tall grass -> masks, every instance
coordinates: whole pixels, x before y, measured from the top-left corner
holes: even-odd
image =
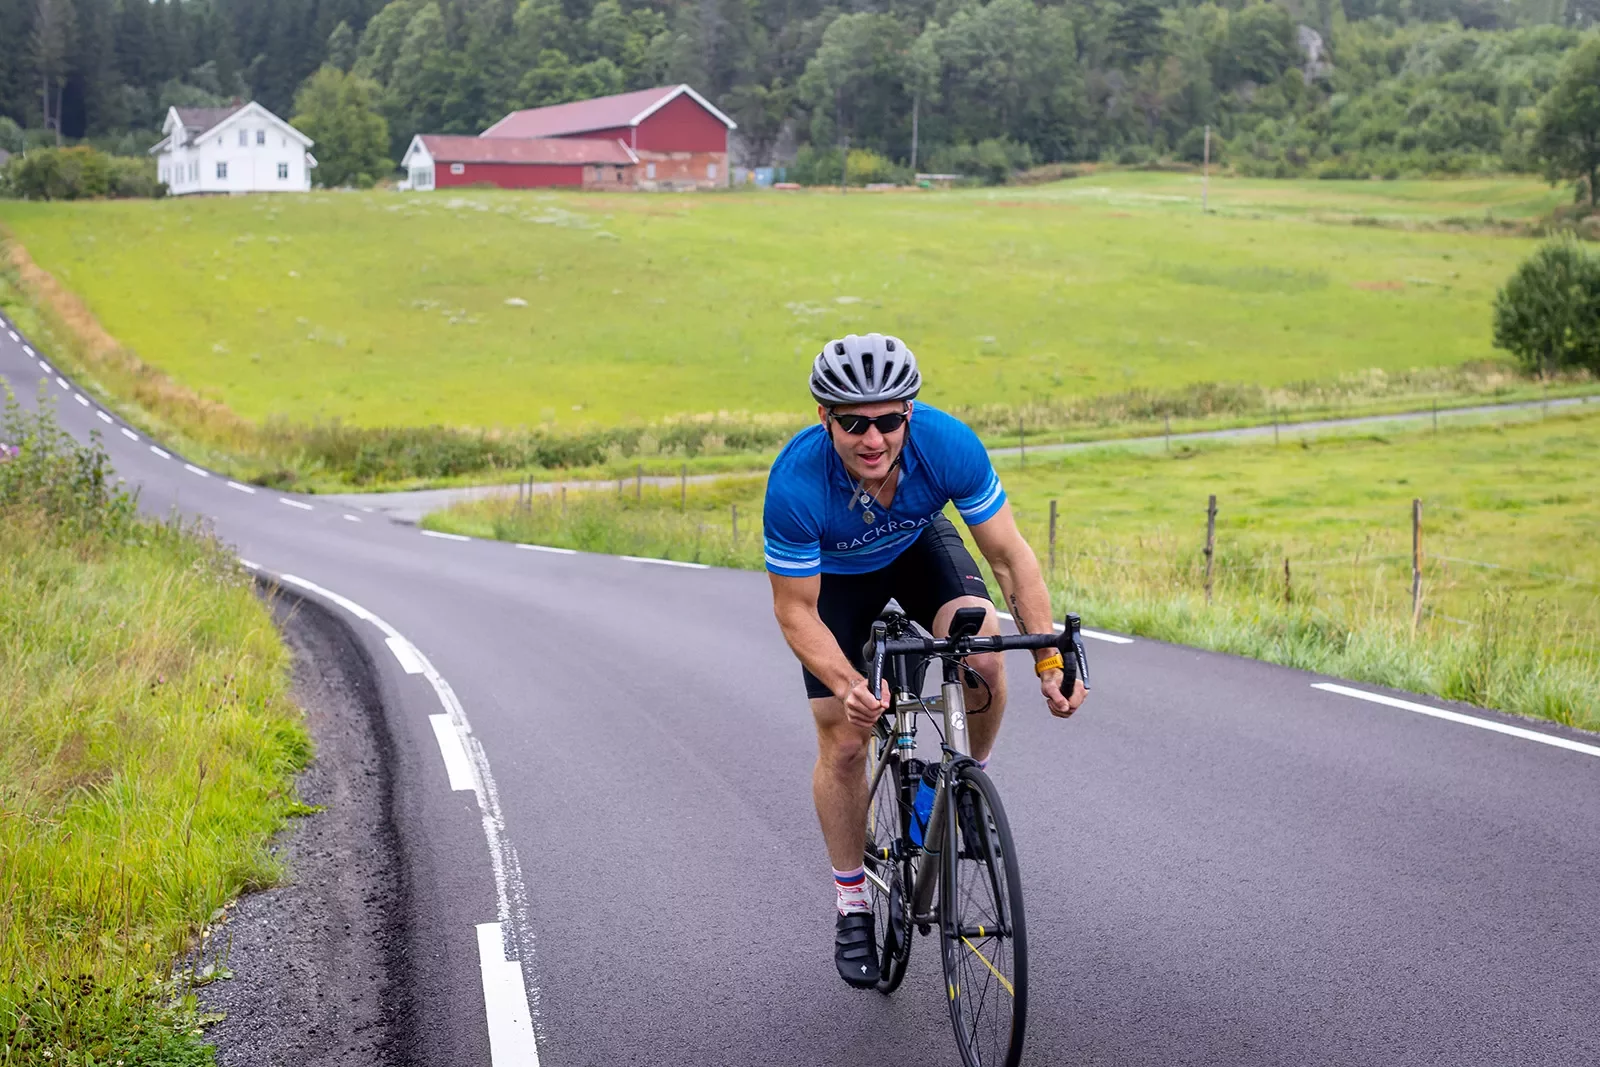
[[[248,578],[224,547],[199,531],[138,519],[130,500],[107,481],[104,455],[97,446],[77,447],[57,429],[48,410],[30,417],[11,404],[0,423],[0,571],[0,852],[0,1064],[197,1064],[210,1062],[193,998],[172,977],[173,966],[225,904],[243,890],[272,883],[280,872],[264,846],[295,805],[291,775],[309,759],[309,740],[287,690],[287,654]]]

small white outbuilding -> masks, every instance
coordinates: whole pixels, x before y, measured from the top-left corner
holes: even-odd
[[[170,195],[303,191],[311,189],[311,171],[317,164],[309,150],[313,141],[256,102],[221,108],[170,108],[162,127],[164,139],[149,151],[158,158],[158,178],[167,185]]]

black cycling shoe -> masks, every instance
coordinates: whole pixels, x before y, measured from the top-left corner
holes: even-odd
[[[853,912],[839,915],[836,928],[835,961],[840,975],[846,983],[857,988],[874,988],[881,977],[877,955],[872,912]]]

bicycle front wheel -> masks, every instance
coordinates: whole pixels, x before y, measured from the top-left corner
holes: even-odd
[[[906,821],[902,764],[896,754],[889,752],[870,798],[864,864],[869,874],[869,892],[875,923],[875,941],[880,963],[879,992],[887,995],[897,989],[904,977],[910,951],[911,927],[907,919],[905,843]],[[894,745],[894,739],[880,736],[876,741],[879,746]]]
[[[1022,1057],[1027,1005],[1027,955],[1025,920],[1016,853],[1007,818],[993,783],[980,768],[966,763],[952,775],[949,788],[941,888],[940,927],[949,1009],[962,1060],[966,1067],[1016,1067]]]

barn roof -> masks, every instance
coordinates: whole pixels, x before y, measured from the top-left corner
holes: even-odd
[[[630,165],[637,162],[637,157],[618,140],[569,140],[549,138],[511,137],[484,138],[454,135],[417,135],[413,145],[419,141],[436,162],[458,163],[537,164],[603,164]]]
[[[688,95],[731,130],[737,124],[689,86],[679,84],[539,108],[511,112],[479,135],[485,138],[518,137],[559,137],[593,131],[637,126],[656,111],[680,95]]]

